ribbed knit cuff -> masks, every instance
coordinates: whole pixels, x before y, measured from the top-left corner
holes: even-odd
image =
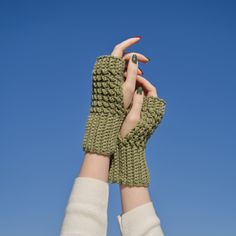
[[[90,112],[86,125],[86,127],[83,142],[83,150],[87,152],[95,153],[108,156],[112,155],[115,151],[117,141],[117,137],[122,123],[124,118],[124,115],[122,114],[119,116],[113,114],[109,114],[93,113]]]
[[[111,183],[115,183],[124,184],[130,186],[141,186],[148,187],[150,183],[150,176],[146,160],[145,154],[145,150],[142,146],[141,148],[134,145],[133,146],[129,145],[123,145],[122,143],[118,143],[117,148],[114,154],[110,168],[109,173],[109,182]]]

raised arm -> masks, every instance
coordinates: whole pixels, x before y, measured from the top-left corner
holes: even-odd
[[[165,101],[157,96],[156,88],[147,80],[141,76],[137,76],[137,82],[140,86],[136,91],[133,97],[132,107],[123,124],[118,139],[119,140],[116,151],[112,160],[109,176],[109,181],[112,183],[119,183],[120,187],[122,207],[123,212],[118,218],[122,235],[127,236],[135,235],[136,236],[163,236],[163,232],[160,224],[160,220],[156,212],[152,201],[151,200],[148,189],[150,181],[150,177],[145,156],[145,147],[148,140],[163,118],[165,106]]]
[[[66,209],[64,219],[61,230],[61,236],[77,236],[81,235],[98,236],[105,236],[107,229],[107,213],[109,189],[108,186],[108,175],[111,155],[115,153],[116,144],[121,125],[127,113],[127,109],[131,102],[133,92],[129,88],[129,82],[133,83],[133,76],[125,79],[126,61],[130,64],[132,54],[127,54],[123,60],[122,45],[124,49],[138,42],[139,38],[132,38],[125,41],[121,44],[116,45],[111,55],[104,55],[97,57],[92,74],[92,88],[91,105],[88,118],[86,125],[82,147],[84,151],[84,159],[78,177],[75,179]],[[145,62],[149,60],[139,53],[135,58]],[[135,75],[142,72],[136,68]]]

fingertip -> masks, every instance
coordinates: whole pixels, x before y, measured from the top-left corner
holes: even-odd
[[[143,101],[144,93],[143,88],[140,86],[138,87],[137,88],[134,95],[133,100],[134,100],[133,103],[137,103],[142,105]]]
[[[143,95],[144,91],[143,92],[143,88],[144,87],[141,86],[137,87],[136,92],[136,94],[141,95]]]

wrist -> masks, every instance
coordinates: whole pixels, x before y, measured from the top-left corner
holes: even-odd
[[[85,152],[83,164],[81,167],[79,177],[88,177],[97,179],[101,180],[105,182],[108,182],[108,173],[109,169],[110,157],[105,155],[101,155],[94,153],[87,153]]]

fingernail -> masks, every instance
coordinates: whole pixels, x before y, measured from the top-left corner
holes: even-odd
[[[134,36],[134,38],[141,38],[141,36]]]
[[[136,64],[137,64],[137,56],[138,55],[134,54],[132,56],[132,62]]]
[[[143,76],[144,72],[143,71],[140,67],[139,69],[142,73]]]
[[[137,94],[142,94],[143,90],[143,88],[142,87],[138,87],[136,91]]]
[[[145,57],[150,61],[151,59],[149,57]]]

